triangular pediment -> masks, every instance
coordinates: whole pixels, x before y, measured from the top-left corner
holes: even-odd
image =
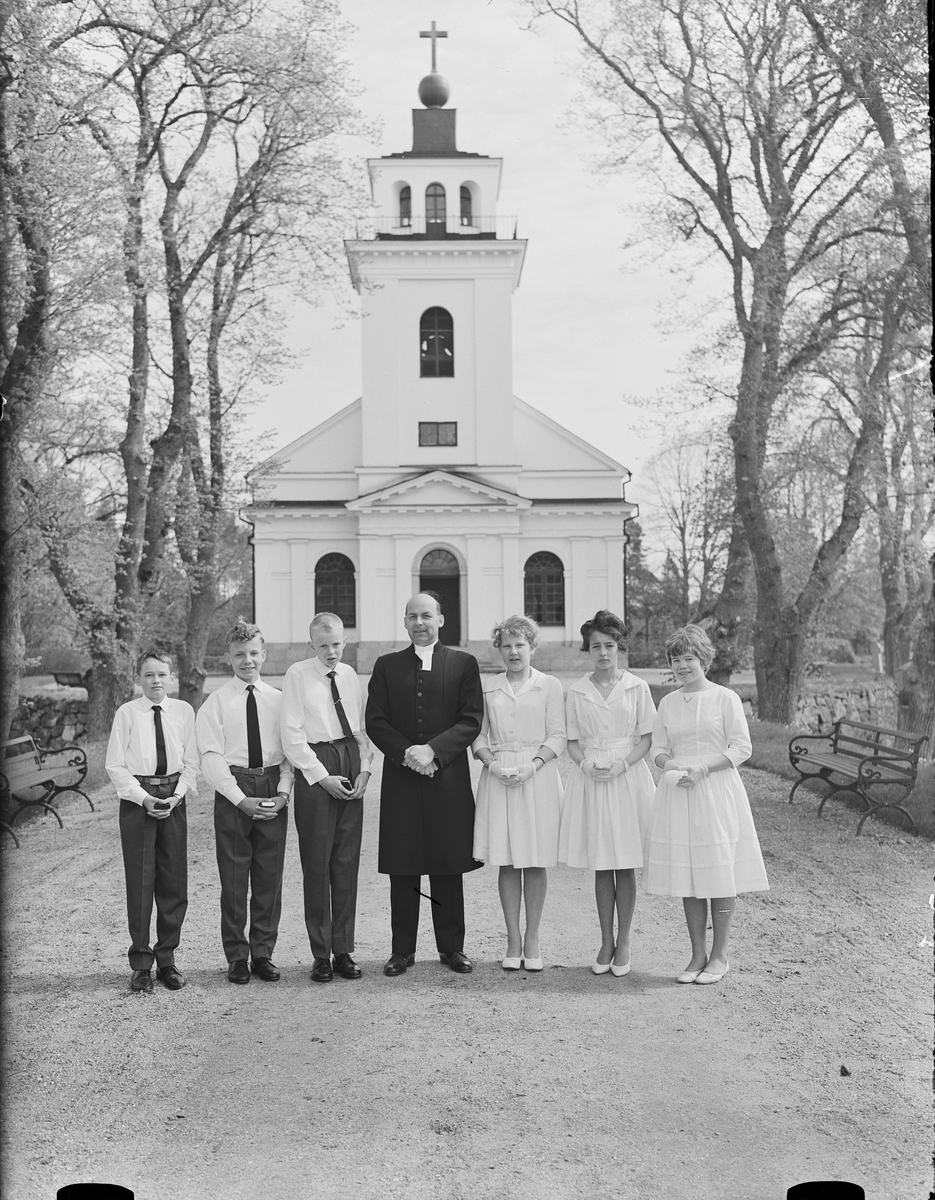
[[[529,508],[532,502],[527,499],[457,473],[436,469],[406,479],[347,503],[346,507],[351,511],[443,509],[480,509],[495,510]]]
[[[514,444],[523,458],[523,468],[549,471],[598,473],[624,477],[629,474],[628,469],[608,455],[529,404],[514,396]]]

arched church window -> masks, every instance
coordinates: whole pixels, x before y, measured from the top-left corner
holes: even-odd
[[[460,570],[458,561],[454,554],[444,549],[437,548],[427,552],[423,557],[420,564],[420,576],[434,576],[438,577],[459,576]]]
[[[564,605],[564,571],[562,562],[555,554],[548,552],[539,552],[528,559],[525,565],[524,596],[524,612],[541,625],[563,626],[565,622]]]
[[[411,225],[411,188],[407,185],[400,190],[399,199],[399,209],[400,225],[407,227]]]
[[[438,183],[433,183],[427,186],[425,197],[426,215],[426,234],[439,233],[444,233],[446,226],[446,196],[444,187]]]
[[[440,307],[431,307],[423,313],[420,322],[420,376],[425,377],[454,377],[453,339],[453,319],[448,311]]]
[[[460,188],[460,222],[462,226],[468,226],[472,225],[472,201],[470,189],[463,184]]]
[[[346,627],[354,627],[356,623],[356,596],[354,566],[350,559],[339,553],[330,553],[319,559],[315,569],[315,612],[332,612],[339,616]]]

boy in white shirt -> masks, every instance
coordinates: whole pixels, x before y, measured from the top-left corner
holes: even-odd
[[[215,791],[214,815],[217,859],[221,885],[221,935],[228,966],[228,981],[248,985],[251,971],[265,981],[278,981],[281,973],[272,960],[281,913],[284,858],[288,826],[287,803],[292,789],[293,771],[284,756],[280,738],[281,693],[259,678],[267,653],[259,627],[240,620],[227,634],[227,652],[235,676],[206,698],[196,717],[196,732],[202,772]],[[248,883],[251,889],[249,941],[246,934]]]
[[[331,982],[335,971],[345,979],[359,979],[362,973],[353,958],[358,875],[363,815],[362,801],[370,776],[372,753],[363,725],[364,694],[356,671],[340,661],[346,641],[343,623],[335,613],[317,613],[309,626],[312,657],[289,667],[284,678],[281,728],[283,748],[295,770],[295,819],[303,871],[305,918],[313,958],[312,981]]]
[[[186,981],[174,962],[187,905],[187,817],[184,797],[194,789],[198,768],[193,709],[188,703],[168,696],[167,689],[173,676],[171,658],[158,648],[148,648],[137,658],[135,678],[144,695],[122,705],[116,712],[108,744],[105,767],[120,796],[119,825],[125,870],[130,947],[131,991],[153,993],[152,969],[155,960],[157,977],[170,991],[182,988]],[[154,902],[156,909],[156,943],[150,946],[150,928]]]

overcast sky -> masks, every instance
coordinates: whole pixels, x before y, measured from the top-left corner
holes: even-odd
[[[664,332],[680,293],[679,275],[660,266],[627,272],[622,244],[633,228],[625,205],[638,195],[639,178],[597,174],[588,163],[603,147],[568,121],[575,106],[577,46],[571,33],[553,19],[526,31],[524,6],[513,0],[343,0],[344,15],[356,28],[347,50],[362,91],[357,104],[366,118],[380,122],[383,131],[373,143],[353,142],[361,158],[411,149],[411,108],[420,106],[416,86],[430,68],[430,41],[418,37],[434,21],[449,37],[438,41],[438,68],[452,86],[448,108],[456,108],[458,149],[504,158],[499,213],[515,215],[528,246],[521,284],[514,294],[514,389],[516,394],[610,454],[635,474],[627,498],[640,502],[641,467],[660,447],[663,433],[651,410],[627,402],[635,396],[649,402],[660,388],[678,386],[678,364],[697,334]],[[290,331],[291,348],[308,352],[301,366],[264,400],[252,420],[257,430],[270,431],[275,448],[284,445],[360,395],[360,326],[341,310],[355,294],[347,282],[342,295],[326,298],[318,309],[296,308]]]

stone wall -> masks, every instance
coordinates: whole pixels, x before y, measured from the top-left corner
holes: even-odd
[[[19,703],[11,725],[10,739],[30,734],[40,747],[47,749],[59,749],[64,746],[73,744],[83,739],[86,733],[88,700],[86,691],[81,688],[60,688],[55,693],[20,696]]]
[[[892,680],[884,678],[862,682],[851,680],[837,682],[829,680],[808,680],[799,699],[796,715],[792,728],[801,732],[820,733],[829,731],[836,720],[846,718],[893,729],[898,729],[898,709],[896,689]],[[756,687],[752,684],[740,684],[733,687],[741,698],[747,718],[756,716]],[[651,689],[656,707],[664,694],[675,689],[675,684],[652,685]]]
[[[898,728],[898,706],[896,690],[892,680],[883,679],[873,681],[859,682],[854,680],[836,683],[831,681],[814,680],[807,683],[798,703],[795,726],[803,732],[828,732],[836,720],[846,718],[893,729]]]

